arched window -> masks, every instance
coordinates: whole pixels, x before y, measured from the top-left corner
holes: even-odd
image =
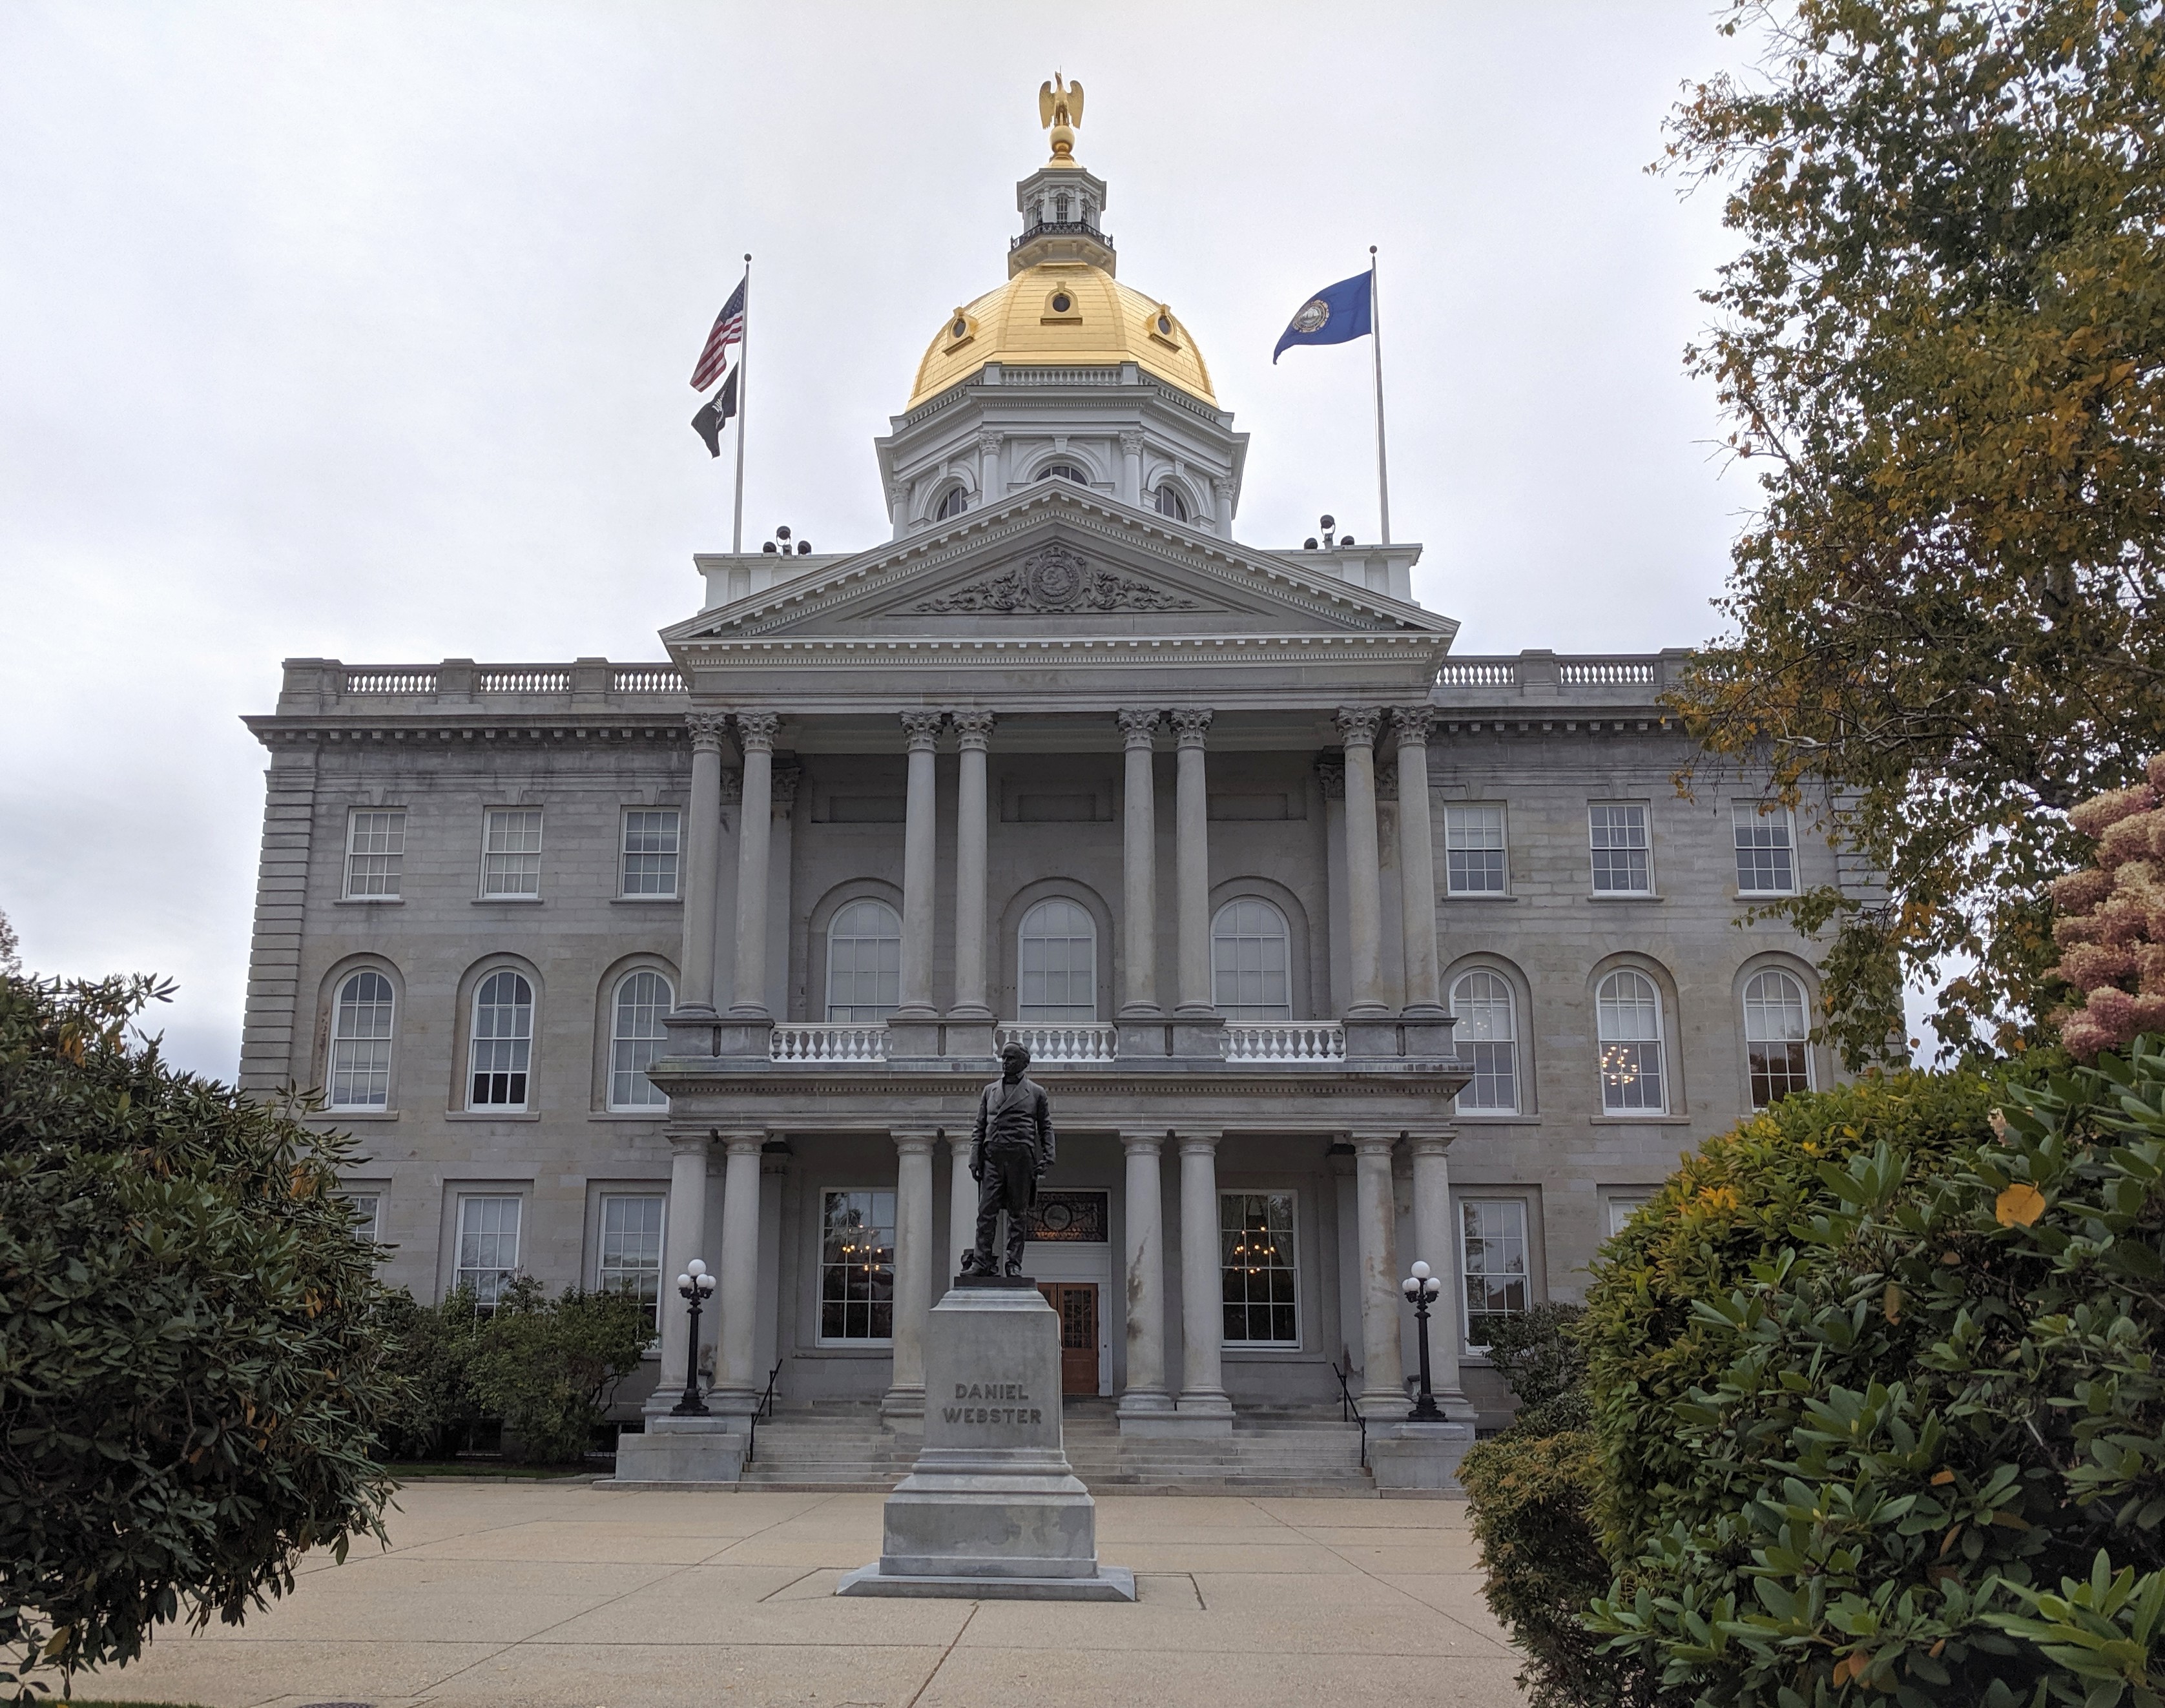
[[[966,489],[959,485],[950,488],[940,498],[934,513],[934,520],[945,520],[962,514],[967,507],[968,496]]]
[[[1251,1022],[1291,1020],[1289,933],[1285,919],[1275,905],[1257,898],[1242,898],[1222,906],[1213,920],[1213,1003],[1230,1020]]]
[[[1809,1036],[1809,1026],[1805,994],[1800,981],[1784,971],[1771,970],[1758,973],[1747,982],[1744,994],[1744,1017],[1752,1107],[1764,1108],[1791,1093],[1811,1090]]]
[[[1519,1112],[1520,1101],[1514,991],[1507,978],[1493,970],[1479,970],[1463,974],[1451,986],[1450,1006],[1458,1022],[1452,1033],[1459,1055],[1472,1062],[1473,1077],[1457,1096],[1456,1107],[1463,1112]]]
[[[515,970],[500,970],[485,976],[475,994],[470,1049],[470,1108],[523,1112],[526,1106],[533,1027],[533,994],[529,982]]]
[[[1019,1020],[1027,1023],[1091,1022],[1097,1020],[1094,923],[1088,912],[1074,901],[1053,898],[1036,904],[1024,917],[1019,933]]]
[[[1156,492],[1156,508],[1159,513],[1178,521],[1184,522],[1189,519],[1188,507],[1183,497],[1173,486],[1169,483],[1159,486]]]
[[[1054,216],[1056,223],[1066,224],[1071,221],[1071,204],[1069,197],[1066,192],[1056,193],[1054,198]]]
[[[1040,470],[1037,478],[1042,480],[1056,478],[1067,480],[1082,485],[1088,486],[1088,476],[1081,468],[1069,462],[1054,462]]]
[[[365,970],[351,974],[339,987],[334,1007],[329,1106],[334,1110],[381,1110],[387,1107],[394,1020],[394,993],[390,981],[380,971]]]
[[[674,1004],[670,982],[656,970],[639,970],[628,975],[617,984],[613,1004],[608,1108],[624,1111],[666,1107],[668,1099],[646,1078],[645,1068],[665,1050],[666,1037],[664,1018]]]
[[[848,903],[835,912],[828,928],[828,987],[826,1017],[830,1022],[874,1022],[882,1021],[899,1005],[900,920],[893,909],[884,902],[867,898]]]
[[[1622,969],[1603,978],[1596,993],[1603,1106],[1609,1112],[1660,1113],[1666,1112],[1661,1000],[1654,981],[1641,972]]]

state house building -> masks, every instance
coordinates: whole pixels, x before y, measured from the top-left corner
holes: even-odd
[[[321,1088],[324,1121],[363,1139],[350,1189],[373,1213],[389,1280],[430,1299],[464,1285],[487,1303],[509,1277],[638,1289],[660,1301],[652,1416],[682,1387],[686,1322],[673,1278],[698,1256],[720,1278],[699,1361],[718,1411],[746,1414],[772,1389],[755,1469],[812,1478],[816,1458],[877,1471],[924,1409],[923,1327],[974,1219],[965,1158],[977,1097],[1007,1040],[1030,1047],[1060,1135],[1027,1254],[1061,1315],[1072,1411],[1122,1450],[1193,1437],[1212,1476],[1272,1462],[1295,1482],[1339,1453],[1345,1386],[1375,1430],[1404,1415],[1415,1342],[1399,1280],[1421,1258],[1448,1279],[1435,1342],[1436,1389],[1454,1420],[1499,1427],[1512,1402],[1480,1353],[1495,1316],[1578,1293],[1598,1245],[1698,1140],[1835,1069],[1806,1033],[1816,985],[1813,947],[1778,922],[1746,922],[1752,900],[1848,876],[1747,781],[1680,799],[1669,781],[1689,746],[1659,700],[1682,656],[1457,655],[1454,622],[1412,599],[1418,546],[1236,538],[1246,444],[1175,307],[1118,279],[1102,181],[1061,158],[1023,181],[1004,282],[938,321],[902,409],[874,444],[893,535],[851,552],[701,554],[698,608],[660,631],[668,664],[288,661],[276,713],[248,720],[271,756],[243,1067],[247,1086]],[[857,1432],[791,1461],[790,1421]]]

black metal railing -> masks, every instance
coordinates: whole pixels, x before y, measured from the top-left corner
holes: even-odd
[[[1335,1363],[1329,1365],[1341,1386],[1342,1404],[1341,1420],[1355,1422],[1360,1427],[1361,1448],[1360,1463],[1362,1469],[1367,1469],[1366,1421],[1351,1392],[1349,1385],[1350,1355],[1346,1368],[1342,1369]]]
[[[744,1464],[747,1468],[751,1464],[756,1452],[757,1426],[761,1419],[771,1416],[779,1372],[785,1360],[778,1359],[770,1374],[765,1390],[751,1415]]]
[[[1082,221],[1041,221],[1027,229],[1010,242],[1010,250],[1039,237],[1055,235],[1078,235],[1086,236],[1109,250],[1116,247],[1111,235],[1095,226]]]

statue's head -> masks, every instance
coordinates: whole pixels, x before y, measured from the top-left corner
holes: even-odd
[[[1002,1050],[1001,1056],[1004,1077],[1011,1084],[1021,1078],[1032,1060],[1030,1051],[1018,1042],[1008,1045]]]

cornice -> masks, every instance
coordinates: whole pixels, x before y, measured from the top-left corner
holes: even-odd
[[[1454,1065],[1400,1063],[1373,1069],[1290,1064],[1272,1069],[1248,1065],[1215,1070],[1207,1063],[1147,1072],[1112,1064],[1103,1068],[1032,1065],[1031,1077],[1072,1098],[1219,1099],[1246,1095],[1280,1103],[1307,1094],[1322,1099],[1451,1096],[1471,1074]],[[998,1063],[989,1059],[913,1071],[907,1067],[866,1065],[852,1071],[779,1063],[719,1071],[657,1062],[656,1083],[666,1083],[678,1117],[703,1118],[680,1101],[703,1096],[779,1100],[917,1096],[952,1097],[965,1108],[998,1071]],[[1279,1124],[1275,1117],[1251,1123],[1260,1129]]]
[[[584,722],[545,715],[510,714],[486,723],[453,719],[426,712],[402,716],[381,707],[347,717],[335,714],[260,715],[243,717],[242,723],[268,749],[295,744],[363,746],[385,744],[464,750],[477,746],[531,748],[544,744],[682,744],[688,749],[687,731],[680,716],[666,722],[611,720]]]

